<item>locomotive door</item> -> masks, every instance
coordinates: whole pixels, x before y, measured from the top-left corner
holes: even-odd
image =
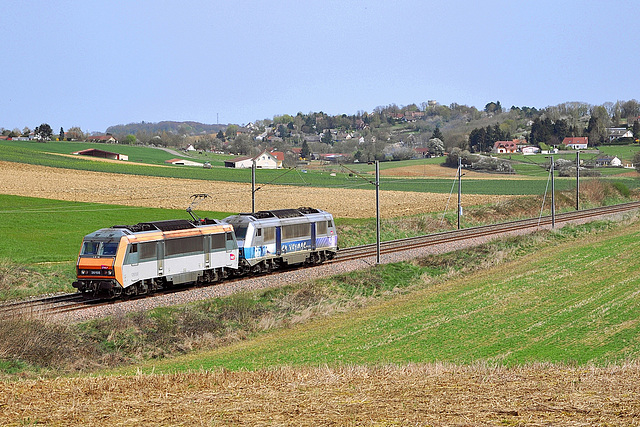
[[[158,274],[156,274],[160,277],[164,275],[164,243],[163,241],[159,241],[158,243],[157,241],[157,270]]]
[[[311,227],[311,250],[314,251],[316,250],[316,224],[317,223],[314,222],[310,223]]]
[[[204,254],[205,268],[209,269],[210,265],[211,247],[211,236],[204,236]]]
[[[282,251],[282,244],[281,239],[282,241],[281,234],[281,229],[280,225],[275,227],[276,239],[276,255],[281,255]]]

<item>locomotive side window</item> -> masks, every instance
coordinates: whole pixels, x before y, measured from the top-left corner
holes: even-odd
[[[151,260],[156,258],[156,254],[157,242],[150,242],[146,243],[139,243],[139,260]]]
[[[328,220],[327,223],[327,224],[329,228],[333,228],[334,227],[333,222],[332,220]]]
[[[256,237],[260,237],[262,234],[262,229],[260,228],[259,227],[256,231]]]
[[[166,240],[165,243],[165,251],[167,256],[173,256],[191,253],[203,252],[204,242],[203,236],[193,236],[195,237],[190,237]]]
[[[139,262],[138,249],[138,245],[139,244],[135,243],[130,245],[124,261],[124,264],[136,264]]]
[[[286,225],[282,227],[282,239],[290,239],[304,237],[308,237],[310,234],[310,223],[304,223],[302,224],[298,224]]]
[[[321,221],[316,224],[317,235],[326,235],[327,233],[327,225],[328,225],[326,221]]]
[[[269,227],[263,229],[263,242],[266,243],[270,243],[275,241],[275,227]]]

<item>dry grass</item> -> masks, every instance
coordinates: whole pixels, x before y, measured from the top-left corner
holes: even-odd
[[[38,423],[61,425],[468,425],[637,425],[640,421],[640,365],[634,363],[621,366],[601,367],[574,367],[550,365],[535,365],[512,368],[478,365],[464,367],[442,364],[373,367],[351,366],[332,368],[282,368],[248,372],[223,371],[159,375],[145,375],[86,378],[64,378],[0,383],[0,422],[4,425]]]

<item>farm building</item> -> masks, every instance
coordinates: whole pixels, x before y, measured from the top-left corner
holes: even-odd
[[[251,168],[254,161],[255,161],[257,169],[276,169],[282,165],[280,161],[280,166],[277,158],[272,154],[264,151],[257,156],[253,157],[248,156],[240,157],[225,161],[225,167],[232,168]]]
[[[84,155],[94,157],[111,159],[118,160],[128,160],[128,156],[123,154],[115,153],[97,149],[87,149],[78,151],[71,154],[78,155]]]
[[[167,160],[166,159],[165,163],[169,163],[173,165],[198,166],[201,167],[204,165],[200,163],[188,160],[176,158],[173,159]]]
[[[562,144],[566,146],[577,150],[578,149],[587,149],[588,143],[588,137],[565,137],[562,143]]]
[[[596,166],[605,167],[605,166],[618,167],[622,166],[622,163],[620,159],[616,156],[610,157],[612,156],[606,156],[596,159]]]
[[[531,155],[536,154],[540,152],[540,148],[535,146],[526,146],[521,148],[521,150],[524,155]]]
[[[111,135],[96,135],[94,136],[90,136],[86,139],[90,142],[114,143],[115,143],[119,142]]]

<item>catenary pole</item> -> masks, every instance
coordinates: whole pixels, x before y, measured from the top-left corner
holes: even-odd
[[[461,158],[462,157],[458,156],[458,197],[457,218],[457,227],[458,231],[461,227],[460,226],[460,219],[462,211],[461,202]]]
[[[579,157],[580,152],[578,150],[576,153],[576,206],[576,211],[580,210],[579,209],[579,194],[580,182],[579,178],[580,174],[579,169],[580,171],[580,155]]]
[[[375,162],[376,182],[375,180],[376,194],[376,264],[380,264],[380,212],[379,189],[380,184],[379,173],[379,162],[377,159]]]
[[[252,163],[252,176],[251,174],[252,180],[252,208],[251,212],[254,213],[255,211],[255,191],[256,193],[255,186],[255,179],[256,163],[255,158]]]
[[[552,194],[551,210],[552,218],[552,228],[555,228],[555,193],[554,172],[554,166],[555,168],[554,160],[553,156],[550,156],[551,162],[551,172]]]

